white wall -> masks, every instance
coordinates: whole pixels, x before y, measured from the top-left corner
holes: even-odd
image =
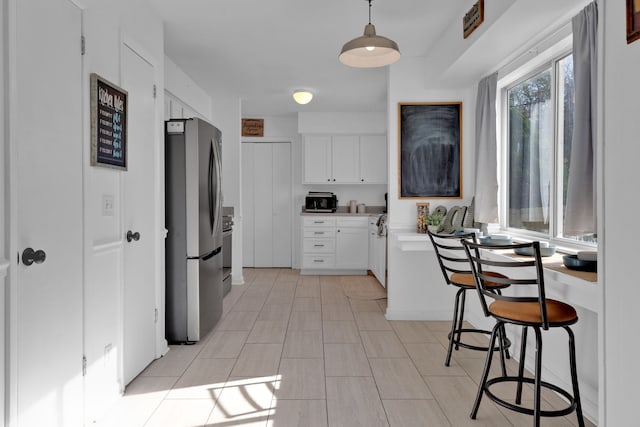
[[[474,192],[475,149],[474,134],[475,112],[475,94],[473,90],[465,88],[457,90],[437,90],[425,88],[423,58],[404,58],[391,67],[389,78],[388,105],[389,164],[388,177],[389,188],[388,283],[388,300],[387,317],[395,319],[431,319],[450,320],[454,291],[442,288],[442,277],[433,252],[403,252],[394,244],[397,233],[404,231],[415,231],[417,212],[416,202],[429,201],[431,210],[440,204],[446,207],[469,205]],[[399,174],[398,103],[407,102],[441,102],[443,101],[462,102],[462,199],[399,199]],[[434,294],[430,286],[436,286],[444,292]]]
[[[399,200],[399,180],[398,167],[399,163],[398,150],[398,103],[409,102],[441,102],[445,101],[462,102],[462,199],[429,199],[430,209],[440,204],[446,207],[468,205],[474,195],[475,147],[474,135],[475,131],[475,88],[477,82],[469,81],[458,89],[454,90],[441,90],[425,87],[424,74],[424,60],[420,58],[405,58],[392,66],[390,73],[388,100],[388,111],[389,167],[388,173],[389,193],[389,223],[391,229],[407,228],[415,230],[416,216],[416,202],[424,202],[425,199],[412,198]]]
[[[631,425],[637,422],[637,385],[640,381],[640,366],[637,362],[637,356],[640,352],[640,342],[638,338],[638,302],[640,298],[637,264],[637,238],[635,233],[638,223],[637,213],[640,208],[640,201],[636,190],[629,191],[638,181],[637,173],[640,156],[640,147],[638,143],[640,132],[639,108],[640,90],[638,79],[640,72],[640,41],[627,45],[625,23],[625,2],[600,1],[600,18],[604,25],[604,163],[604,193],[602,198],[603,214],[599,219],[601,232],[600,238],[602,266],[598,274],[603,276],[605,324],[605,383],[606,413],[602,425],[613,426]]]
[[[87,142],[84,155],[85,255],[85,319],[86,329],[85,352],[88,359],[87,413],[90,419],[107,409],[118,397],[124,386],[121,382],[121,352],[119,345],[122,341],[121,296],[123,257],[122,214],[122,172],[89,166],[89,146]],[[89,97],[89,74],[95,72],[118,85],[121,81],[121,56],[122,42],[126,40],[134,44],[154,60],[157,79],[156,122],[156,136],[155,141],[159,167],[163,160],[163,83],[164,65],[163,27],[161,21],[143,0],[118,0],[107,2],[96,0],[88,0],[84,2],[84,28],[87,49],[84,61],[84,93],[87,106]],[[159,319],[164,320],[164,240],[157,236],[155,280],[157,284]],[[164,203],[161,191],[161,174],[156,177],[156,210],[162,214],[162,221],[150,217],[155,223],[159,237],[164,227],[163,217]],[[102,216],[101,204],[103,195],[113,195],[115,216]],[[166,350],[163,325],[158,330],[158,342],[157,357]],[[109,357],[105,357],[105,348],[110,345],[116,350]],[[88,142],[90,129],[87,125],[84,130],[84,139]],[[83,122],[89,124],[88,107]]]
[[[324,112],[300,112],[298,115],[298,132],[303,135],[308,134],[385,134],[387,130],[384,112],[350,112],[346,113]]]
[[[176,64],[170,58],[164,55],[164,68],[165,90],[172,96],[191,110],[195,112],[201,117],[210,122],[212,119],[212,102],[211,97]]]
[[[219,97],[213,94],[211,120],[212,124],[219,128],[222,133],[222,162],[223,206],[234,207],[235,214],[232,241],[232,284],[239,285],[244,283],[242,268],[242,235],[241,204],[241,158],[240,141],[241,119],[240,113],[241,109],[241,101],[239,97]]]

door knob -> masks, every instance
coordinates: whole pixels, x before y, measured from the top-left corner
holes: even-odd
[[[21,258],[24,265],[29,266],[33,264],[33,263],[40,264],[44,262],[46,258],[46,253],[42,250],[35,250],[29,247],[24,250]]]
[[[140,238],[140,233],[138,232],[133,232],[130,230],[128,230],[126,236],[127,242],[131,242],[133,240],[138,241]]]

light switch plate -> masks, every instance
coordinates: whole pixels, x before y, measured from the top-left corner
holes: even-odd
[[[114,199],[113,195],[109,195],[105,194],[102,197],[102,215],[105,216],[114,216]]]

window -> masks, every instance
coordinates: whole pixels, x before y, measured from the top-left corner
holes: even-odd
[[[564,239],[568,242],[596,244],[595,236],[572,236],[564,235],[562,227],[567,197],[567,183],[573,128],[574,88],[572,54],[567,51],[551,60],[536,66],[525,66],[517,71],[525,73],[523,77],[502,87],[503,162],[501,166],[505,183],[502,198],[505,208],[501,224],[515,233],[527,234],[539,239]]]

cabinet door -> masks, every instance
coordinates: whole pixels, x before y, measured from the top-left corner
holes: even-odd
[[[357,136],[334,136],[332,139],[332,182],[341,183],[356,183],[360,181],[359,140]]]
[[[368,254],[368,227],[338,227],[336,231],[336,246],[335,267],[345,269],[361,269],[366,270],[368,266],[369,255]]]
[[[387,182],[387,144],[385,135],[360,136],[360,145],[359,149],[360,161],[360,177],[359,181],[364,183],[383,184]]]
[[[305,176],[304,183],[324,183],[331,182],[331,145],[332,141],[330,136],[306,136],[304,144],[304,172]]]

